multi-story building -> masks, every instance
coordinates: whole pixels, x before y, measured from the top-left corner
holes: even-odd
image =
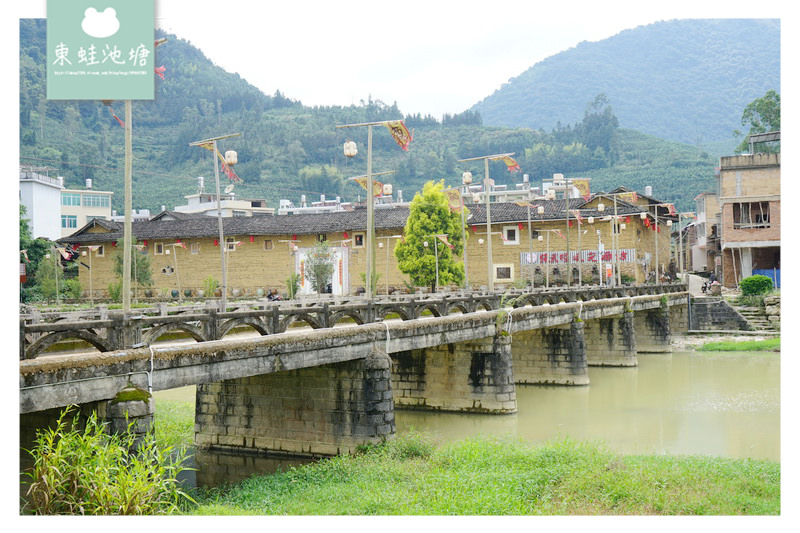
[[[26,209],[25,217],[30,221],[31,233],[34,238],[45,238],[55,240],[65,235],[61,231],[59,216],[61,206],[61,191],[64,187],[62,177],[54,177],[50,176],[56,169],[45,167],[21,166],[19,180],[19,194],[20,202]]]
[[[233,192],[220,194],[220,209],[223,217],[250,217],[256,215],[274,215],[274,208],[269,208],[265,199],[239,198]],[[180,206],[175,206],[174,210],[179,213],[196,214],[201,214],[217,217],[217,194],[200,192],[195,194],[185,196],[188,204]]]
[[[61,189],[60,207],[61,219],[61,236],[63,237],[71,234],[91,221],[95,219],[109,220],[113,214],[111,208],[113,192],[96,190],[92,189],[92,179],[86,179],[86,189]]]
[[[718,194],[707,192],[699,194],[695,198],[696,219],[692,224],[692,231],[693,237],[690,244],[691,254],[691,270],[701,272],[703,271],[719,273],[717,268],[721,261],[719,253],[718,231],[720,212]]]
[[[719,176],[720,238],[722,258],[722,283],[728,287],[735,287],[744,278],[756,274],[769,275],[779,284],[780,262],[780,153],[755,153],[721,158]]]

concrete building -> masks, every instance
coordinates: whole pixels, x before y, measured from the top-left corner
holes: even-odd
[[[720,229],[722,283],[727,287],[736,287],[743,278],[758,274],[771,276],[779,286],[780,264],[780,230],[781,224],[780,201],[780,153],[755,153],[721,158],[719,178]]]
[[[274,208],[268,208],[266,199],[244,198],[238,198],[234,192],[220,194],[220,207],[223,217],[250,217],[256,215],[274,215]],[[181,213],[194,214],[201,214],[213,217],[217,216],[217,194],[199,192],[195,194],[185,196],[188,204],[180,206],[175,206],[174,211]]]
[[[100,219],[109,220],[113,214],[111,209],[113,192],[96,190],[92,189],[92,179],[86,179],[86,189],[61,189],[61,236],[63,237],[71,234],[94,219]]]
[[[717,193],[706,192],[695,196],[695,211],[697,219],[693,221],[689,234],[691,257],[689,269],[698,272],[714,272],[718,276],[721,263],[719,244],[719,229],[720,217],[719,198]]]
[[[26,207],[25,217],[30,221],[31,233],[34,238],[44,238],[55,240],[63,236],[60,219],[61,205],[61,192],[64,187],[62,177],[52,176],[56,169],[46,167],[20,166],[19,185],[19,202]]]
[[[653,208],[617,200],[618,220],[614,223],[611,209],[599,210],[599,204],[612,205],[609,197],[597,195],[587,202],[581,198],[569,199],[570,219],[565,213],[565,200],[538,200],[542,213],[514,203],[491,203],[492,266],[489,270],[485,205],[470,204],[466,223],[467,244],[464,255],[469,285],[474,288],[487,287],[490,278],[497,289],[515,284],[558,285],[577,283],[579,277],[587,284],[607,283],[606,273],[617,256],[622,276],[642,283],[655,266],[655,246],[659,247],[661,264],[669,262],[669,231],[665,226],[656,231]],[[346,211],[278,216],[227,217],[223,219],[228,275],[228,286],[232,296],[242,295],[257,296],[272,288],[285,293],[285,280],[293,273],[301,274],[301,292],[310,292],[307,280],[302,279],[305,256],[320,239],[329,241],[337,255],[332,287],[333,294],[354,294],[363,288],[362,274],[366,271],[366,208]],[[140,245],[138,253],[150,254],[155,296],[170,294],[172,290],[199,292],[207,278],[221,279],[217,218],[166,210],[149,221],[133,223],[133,233]],[[65,243],[103,246],[93,253],[93,270],[80,269],[82,287],[88,287],[90,274],[96,297],[103,297],[109,283],[114,282],[112,251],[122,240],[122,223],[95,220],[72,235],[61,240]],[[409,207],[388,205],[374,210],[377,243],[375,271],[380,275],[377,292],[381,294],[396,289],[405,290],[407,277],[398,270],[393,251],[398,235],[402,235],[409,213]],[[670,217],[666,211],[659,211],[661,225]],[[616,247],[612,247],[612,230],[615,234]]]

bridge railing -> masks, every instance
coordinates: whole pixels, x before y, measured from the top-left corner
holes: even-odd
[[[218,340],[236,328],[247,326],[264,335],[284,332],[295,323],[305,323],[314,328],[332,327],[346,319],[361,324],[379,321],[391,316],[406,320],[418,318],[426,312],[436,316],[445,316],[454,312],[469,313],[481,310],[494,310],[502,306],[541,305],[609,298],[681,292],[688,290],[684,283],[653,285],[628,285],[616,287],[589,286],[548,288],[515,288],[500,292],[458,290],[445,292],[379,296],[370,300],[361,296],[281,301],[266,300],[230,302],[225,311],[219,311],[215,301],[199,305],[169,306],[163,303],[147,308],[137,308],[126,316],[120,310],[110,310],[106,307],[61,313],[35,310],[20,315],[20,359],[34,358],[67,339],[78,339],[87,342],[102,352],[152,344],[167,332],[181,331],[198,341]]]

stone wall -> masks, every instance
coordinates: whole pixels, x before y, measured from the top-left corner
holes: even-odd
[[[275,373],[208,384],[198,385],[196,406],[195,443],[198,447],[225,450],[237,453],[256,452],[260,453],[311,456],[326,456],[354,452],[360,444],[379,442],[394,435],[395,430],[390,361],[386,354],[373,350],[366,359]]]
[[[691,321],[688,329],[695,330],[749,330],[750,327],[746,319],[723,299],[720,297],[702,297],[700,298],[692,298],[690,311]]]
[[[768,320],[774,329],[779,330],[780,328],[781,313],[780,302],[780,295],[772,295],[766,297],[764,301],[765,305],[765,314]]]
[[[626,312],[619,316],[588,321],[585,324],[586,353],[589,366],[634,366],[638,365],[636,338],[634,328],[633,312]]]
[[[517,383],[536,384],[584,385],[589,384],[587,360],[587,351],[584,333],[584,322],[577,321],[565,326],[514,333],[512,344],[514,375]]]
[[[668,307],[662,307],[657,309],[635,313],[634,320],[634,325],[636,337],[637,352],[642,353],[668,353],[672,351],[671,342],[670,311]]]
[[[399,408],[502,414],[516,412],[516,395],[511,363],[510,337],[500,336],[495,339],[489,338],[466,342],[448,344],[426,349],[404,351],[392,354],[393,364],[392,385],[395,395],[395,405]]]

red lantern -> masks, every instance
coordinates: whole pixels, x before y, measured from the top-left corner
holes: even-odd
[[[219,242],[218,239],[214,239],[213,244],[214,242],[214,246],[219,246]]]
[[[346,239],[350,238],[349,237],[348,232],[345,231],[343,234],[343,238]]]
[[[254,237],[252,234],[250,237],[250,243],[254,243]]]
[[[518,224],[518,227],[521,232],[523,229],[523,225],[520,221]]]

